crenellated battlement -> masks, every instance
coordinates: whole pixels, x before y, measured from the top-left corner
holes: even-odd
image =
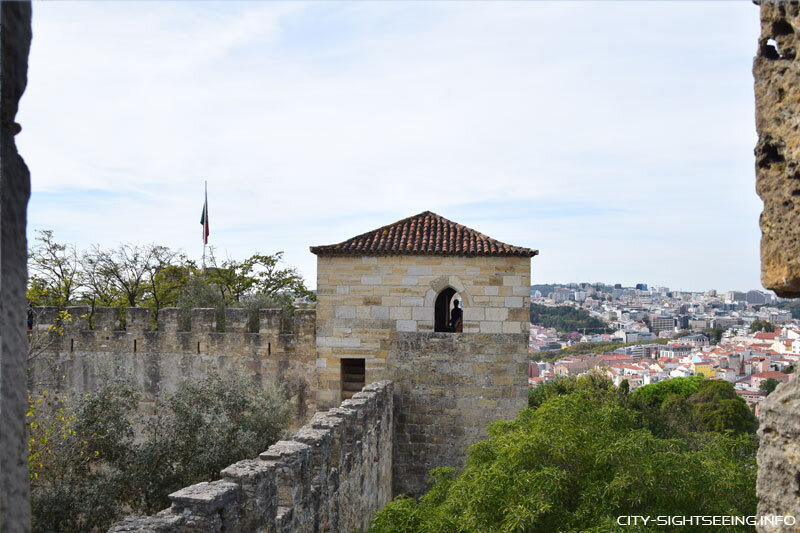
[[[388,380],[370,384],[339,407],[317,414],[290,439],[277,442],[257,458],[239,461],[222,470],[220,480],[192,485],[170,494],[171,507],[149,517],[133,516],[116,524],[108,531],[116,533],[143,531],[197,532],[248,531],[303,532],[316,531],[346,532],[366,529],[374,511],[383,507],[391,498],[394,419],[394,384]]]
[[[216,308],[194,308],[189,310],[190,324],[189,329],[183,328],[185,311],[181,308],[164,308],[159,311],[157,317],[157,328],[152,328],[151,312],[149,308],[135,307],[125,308],[125,318],[123,322],[120,307],[96,307],[92,314],[89,306],[70,306],[65,309],[72,321],[63,323],[64,328],[69,331],[125,331],[129,333],[142,333],[151,331],[172,332],[218,332]],[[299,334],[314,332],[316,311],[312,309],[297,309],[286,324],[281,308],[259,309],[257,333],[264,335],[275,335],[288,332]],[[250,333],[247,327],[249,317],[245,308],[226,308],[224,312],[224,324],[221,330],[226,333]],[[59,309],[55,307],[34,307],[35,327],[42,330],[58,321]],[[91,314],[93,326],[88,323]]]
[[[96,307],[92,316],[92,328],[89,321],[90,311],[89,306],[74,306],[66,309],[72,321],[62,321],[60,333],[50,333],[54,351],[90,351],[206,353],[222,350],[231,355],[256,353],[269,356],[274,352],[291,351],[299,338],[314,337],[316,324],[316,310],[298,309],[287,322],[281,309],[259,309],[258,333],[248,332],[248,310],[240,308],[225,308],[224,331],[218,331],[216,310],[212,308],[196,308],[189,311],[189,329],[184,328],[184,310],[180,308],[165,308],[160,310],[157,317],[157,329],[152,328],[151,311],[146,308],[126,308],[123,322],[119,307]],[[58,320],[59,313],[56,307],[36,307],[34,311],[36,331],[43,332]]]
[[[222,373],[243,370],[262,382],[274,382],[282,385],[296,406],[296,424],[304,422],[315,410],[316,370],[315,336],[316,310],[297,309],[287,323],[282,309],[260,309],[256,332],[248,332],[248,310],[239,308],[225,309],[224,328],[218,328],[216,310],[212,308],[190,309],[187,322],[182,308],[166,308],[159,311],[154,330],[151,312],[148,308],[125,308],[123,317],[119,308],[97,307],[91,315],[89,306],[74,306],[66,309],[70,319],[60,321],[57,328],[49,327],[59,321],[59,309],[52,307],[34,307],[34,325],[30,344],[39,355],[29,363],[29,388],[35,392],[46,389],[85,392],[93,390],[103,375],[130,375],[151,398],[163,392],[172,392],[186,379],[204,377],[211,369]]]

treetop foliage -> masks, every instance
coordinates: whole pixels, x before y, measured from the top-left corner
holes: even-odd
[[[271,255],[257,253],[242,261],[229,258],[219,259],[212,247],[207,268],[203,270],[183,253],[157,244],[144,245],[122,244],[109,250],[94,244],[89,250],[78,252],[73,245],[57,243],[51,230],[38,231],[34,244],[30,247],[28,261],[30,273],[27,296],[33,306],[54,306],[62,309],[70,305],[89,304],[93,310],[96,306],[127,307],[150,307],[154,320],[158,310],[167,307],[214,307],[218,309],[218,321],[224,321],[224,308],[258,305],[291,309],[294,298],[314,298],[295,268],[282,266],[282,251]]]
[[[431,471],[432,489],[417,502],[407,497],[396,498],[374,516],[371,532],[435,532],[620,531],[616,518],[621,515],[751,515],[756,511],[755,474],[756,437],[749,431],[697,429],[679,415],[655,427],[648,410],[665,406],[676,400],[705,405],[728,394],[716,386],[698,386],[694,393],[683,396],[696,387],[693,381],[675,388],[679,393],[667,395],[660,405],[647,406],[634,401],[634,396],[612,386],[610,380],[596,375],[553,380],[531,391],[530,407],[520,413],[516,420],[491,424],[488,439],[471,446],[464,471],[442,468]],[[649,525],[635,531],[659,531],[657,526]],[[707,394],[691,399],[693,394],[708,390]],[[725,531],[750,531],[732,526]],[[660,401],[661,394],[650,395]],[[690,528],[681,531],[703,531]]]
[[[751,325],[749,329],[749,333],[764,332],[771,333],[775,331],[775,326],[771,323],[767,321],[761,320],[755,320]]]

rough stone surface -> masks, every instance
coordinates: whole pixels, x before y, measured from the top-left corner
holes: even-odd
[[[394,339],[396,348],[388,360],[389,372],[395,381],[396,419],[395,423],[393,488],[394,494],[422,495],[428,488],[428,472],[434,468],[445,466],[463,469],[468,447],[487,436],[487,426],[494,421],[514,418],[518,412],[527,406],[527,376],[524,372],[527,358],[527,335],[487,334],[398,333]]]
[[[238,462],[222,470],[221,480],[196,484],[171,494],[172,507],[150,517],[130,517],[112,526],[109,532],[122,533],[145,531],[182,533],[199,532],[247,531],[312,533],[357,531],[366,529],[374,512],[384,506],[392,497],[392,457],[394,426],[394,384],[387,380],[368,385],[340,407],[314,414],[310,423],[300,429],[291,440],[278,441],[257,458]]]
[[[785,297],[800,297],[800,60],[798,56],[798,32],[800,28],[800,2],[761,2],[761,33],[753,69],[755,79],[756,121],[759,139],[755,152],[756,164],[757,190],[765,204],[761,217],[762,239],[762,285]],[[791,515],[800,519],[800,401],[800,379],[795,379],[778,387],[761,405],[759,435],[757,494],[759,499],[758,515],[767,517]],[[761,533],[797,531],[799,526],[780,524],[776,520],[764,522],[756,528]]]
[[[191,331],[181,331],[182,316],[181,309],[161,309],[158,318],[158,330],[151,331],[150,311],[146,309],[130,308],[126,310],[125,330],[121,326],[119,308],[95,308],[93,330],[88,327],[88,307],[73,307],[68,309],[73,322],[65,324],[63,335],[46,332],[56,315],[55,308],[35,308],[37,342],[47,348],[28,364],[28,384],[33,393],[43,390],[53,391],[88,392],[95,389],[105,376],[122,375],[130,376],[146,393],[143,399],[152,401],[157,394],[174,392],[180,383],[189,378],[202,378],[211,368],[221,373],[243,370],[265,384],[271,382],[280,383],[290,395],[296,410],[295,428],[305,423],[316,410],[315,312],[311,310],[296,310],[292,322],[284,326],[279,308],[261,310],[259,333],[248,333],[245,328],[246,318],[240,309],[226,309],[225,332],[217,331],[213,309],[195,309],[191,311]]]
[[[800,379],[794,379],[778,386],[761,405],[759,420],[759,431],[760,441],[758,453],[758,475],[757,488],[759,500],[758,516],[791,515],[800,519],[800,415]],[[758,526],[758,531],[764,533],[797,531],[796,526],[772,525]]]
[[[761,2],[761,33],[753,66],[755,80],[756,124],[759,137],[755,150],[757,191],[765,204],[760,221],[762,231],[761,250],[762,284],[781,296],[800,297],[800,185],[800,65],[797,33],[800,29],[800,4],[793,2]]]
[[[25,364],[27,349],[25,330],[25,299],[27,246],[25,233],[27,204],[30,193],[30,179],[27,167],[17,152],[14,136],[20,130],[15,122],[19,100],[26,86],[28,57],[31,39],[31,2],[1,2],[0,7],[0,451],[0,532],[22,532],[30,529],[29,487],[27,464],[27,446],[25,429],[26,395]]]

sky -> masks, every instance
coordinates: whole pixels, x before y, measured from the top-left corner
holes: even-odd
[[[759,9],[750,2],[309,2],[62,2],[34,2],[28,86],[20,104],[18,146],[32,173],[28,236],[40,229],[53,229],[56,240],[78,246],[158,243],[178,249],[199,260],[202,254],[201,225],[204,180],[208,182],[210,241],[218,256],[243,259],[255,253],[284,252],[285,265],[298,267],[310,287],[316,286],[316,259],[308,246],[332,244],[428,209],[507,243],[541,250],[532,262],[532,283],[580,281],[659,285],[681,290],[760,288],[758,216],[763,205],[756,194],[753,149],[756,142],[752,66],[759,33]]]

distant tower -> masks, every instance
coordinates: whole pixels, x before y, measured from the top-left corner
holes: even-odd
[[[317,301],[317,327],[318,409],[333,407],[369,382],[385,379],[395,380],[395,433],[393,467],[394,494],[420,495],[425,489],[428,470],[441,466],[462,467],[468,446],[485,436],[488,422],[512,418],[527,405],[527,386],[530,282],[530,261],[536,250],[506,244],[427,211],[333,245],[310,247],[318,257]],[[459,300],[463,309],[463,333],[450,332],[453,300]]]

